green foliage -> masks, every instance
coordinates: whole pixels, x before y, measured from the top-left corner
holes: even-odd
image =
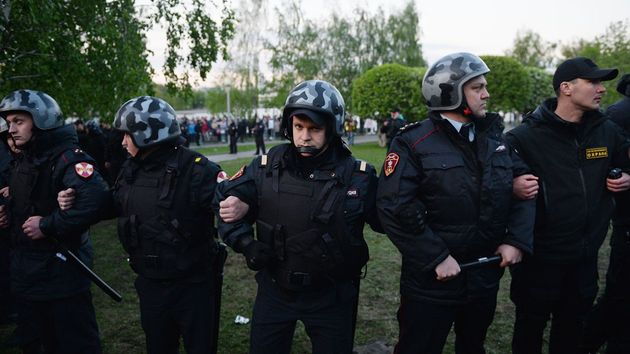
[[[418,121],[427,117],[426,105],[421,93],[421,84],[426,68],[411,68],[396,64],[385,64],[369,70],[353,81],[352,95],[354,104],[353,113],[363,117],[387,117],[392,107],[398,106],[408,122]]]
[[[147,18],[149,24],[158,24],[166,27],[166,44],[165,62],[163,66],[164,75],[167,80],[167,87],[173,94],[178,90],[190,90],[190,74],[192,70],[197,71],[201,79],[205,79],[210,71],[213,63],[221,56],[227,59],[227,44],[234,34],[234,13],[228,5],[228,0],[222,0],[220,6],[215,3],[202,0],[151,0],[154,9]]]
[[[122,103],[132,97],[146,92],[151,93],[150,76],[150,67],[146,59],[145,38],[146,25],[136,19],[133,0],[123,0],[114,2],[78,0],[66,1],[22,0],[2,2],[3,15],[0,19],[0,91],[6,92],[21,88],[27,88],[45,91],[57,100],[66,116],[78,116],[86,118],[99,114],[104,121],[112,121],[114,113]]]
[[[219,53],[225,53],[225,46],[233,31],[233,14],[223,1],[220,6],[212,6],[212,10],[221,10],[221,16],[214,16],[204,0],[152,0],[150,5],[136,7],[134,0],[7,0],[0,3],[0,90],[6,92],[20,88],[29,88],[47,92],[57,100],[66,115],[87,118],[98,115],[105,121],[112,121],[114,113],[122,103],[132,97],[144,94],[154,94],[151,79],[152,70],[147,60],[146,33],[150,27],[158,24],[167,27],[167,50],[164,71],[171,94],[178,92],[194,100],[189,81],[190,70],[196,70],[201,78],[205,78]]]
[[[522,65],[512,58],[501,56],[481,56],[491,71],[486,75],[490,97],[488,108],[491,111],[501,111],[506,112],[517,111],[521,111],[527,104],[530,86],[528,73]]]
[[[552,81],[553,75],[545,70],[535,67],[526,67],[524,68],[529,78],[527,91],[529,92],[526,96],[525,106],[517,110],[521,113],[526,113],[532,111],[544,100],[550,97],[556,97],[552,85]]]
[[[540,35],[530,30],[527,30],[523,32],[519,31],[514,41],[513,48],[507,51],[506,55],[516,60],[525,66],[535,67],[543,69],[551,67],[553,65],[554,57],[554,52],[558,44],[548,42],[542,39]]]
[[[626,20],[611,23],[604,34],[596,36],[594,40],[588,41],[583,39],[563,47],[562,51],[564,58],[569,58],[579,56],[584,56],[592,59],[598,66],[603,68],[610,67],[618,68],[621,74],[626,73],[630,73],[630,41],[630,20]],[[615,91],[617,80],[603,82],[608,91],[602,101],[602,105],[607,106],[617,100],[622,96]]]
[[[268,98],[266,105],[278,107],[282,106],[289,90],[299,82],[308,79],[323,79],[329,81],[338,88],[345,100],[349,110],[353,110],[352,83],[354,79],[367,70],[375,66],[387,63],[397,63],[409,66],[421,66],[425,64],[419,39],[419,18],[413,2],[409,2],[402,12],[385,18],[382,11],[373,16],[360,8],[355,9],[355,18],[345,18],[333,13],[329,21],[324,21],[320,24],[304,19],[294,2],[291,8],[277,11],[278,29],[273,40],[267,40],[266,48],[272,52],[271,65],[274,72],[274,80],[266,87],[266,92],[274,96]]]
[[[258,100],[258,90],[253,88],[241,89],[231,87],[230,90],[230,110],[232,114],[238,117],[249,117],[253,115],[253,111],[257,108]],[[223,88],[212,88],[207,93],[205,103],[205,107],[214,113],[218,113],[227,112],[227,91]]]

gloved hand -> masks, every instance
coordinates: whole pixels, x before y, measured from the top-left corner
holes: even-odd
[[[272,248],[266,244],[262,242],[254,240],[248,245],[243,249],[243,253],[246,259],[247,265],[251,270],[257,271],[262,269],[272,260],[274,256],[274,252]]]

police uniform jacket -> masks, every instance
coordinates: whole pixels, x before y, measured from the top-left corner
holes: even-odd
[[[217,184],[224,174],[220,167],[198,153],[176,144],[168,144],[156,145],[149,154],[141,154],[130,158],[124,163],[114,188],[115,209],[118,214],[118,235],[123,246],[130,256],[130,264],[134,271],[145,278],[160,280],[183,279],[194,281],[201,281],[209,279],[212,257],[216,245],[214,241],[215,231],[211,205]]]
[[[590,111],[585,113],[580,124],[564,121],[554,113],[557,103],[557,99],[553,98],[543,102],[533,113],[527,116],[522,125],[506,133],[506,139],[530,167],[538,178],[539,190],[537,200],[536,221],[534,233],[534,258],[543,261],[569,264],[588,257],[595,257],[606,235],[610,218],[614,208],[613,194],[606,189],[606,180],[609,170],[613,167],[628,167],[628,139],[623,136],[619,127],[610,121],[600,111]]]
[[[402,254],[401,294],[417,300],[445,304],[463,303],[473,298],[493,295],[497,290],[502,271],[497,265],[467,270],[449,281],[437,281],[435,269],[449,254],[461,263],[485,256],[493,255],[500,244],[511,244],[526,253],[531,252],[534,205],[532,201],[523,201],[512,199],[512,180],[515,175],[527,172],[518,157],[513,156],[502,138],[501,116],[488,113],[485,118],[477,120],[475,142],[471,143],[460,135],[451,124],[433,111],[427,120],[407,126],[394,138],[379,179],[377,206],[379,216],[387,234]]]
[[[43,300],[67,297],[89,289],[90,280],[80,272],[77,266],[56,256],[58,250],[57,241],[76,253],[83,262],[89,265],[92,261],[92,247],[88,237],[88,227],[98,221],[108,196],[107,184],[96,169],[95,163],[91,157],[78,149],[78,142],[74,127],[68,125],[52,130],[38,131],[30,146],[18,155],[10,181],[10,192],[9,207],[13,253],[11,259],[12,289],[18,296],[32,300]],[[31,216],[41,216],[40,229],[47,237],[33,242],[23,234],[22,225]],[[58,192],[71,187],[76,191],[74,205],[70,210],[62,211],[58,208],[57,199]]]
[[[626,135],[630,135],[630,97],[624,97],[608,107],[605,114],[614,122],[622,128]],[[630,191],[623,191],[625,192],[615,193],[616,208],[613,217],[613,224],[616,226],[621,226],[630,227],[630,200]],[[627,168],[626,173],[630,172]]]
[[[317,277],[348,279],[357,276],[368,257],[368,249],[363,237],[363,229],[366,221],[377,231],[381,230],[375,210],[376,174],[372,166],[351,156],[349,151],[339,139],[333,141],[322,157],[315,162],[299,157],[291,143],[273,147],[268,154],[256,158],[228,181],[218,186],[214,205],[217,210],[219,202],[232,195],[239,198],[251,207],[246,219],[232,223],[226,223],[219,218],[218,227],[219,233],[225,242],[237,252],[241,252],[253,239],[252,223],[256,220],[258,240],[266,243],[275,250],[275,259],[266,269],[280,283],[293,290],[300,290],[302,285],[308,288],[306,278],[313,278],[313,286]]]

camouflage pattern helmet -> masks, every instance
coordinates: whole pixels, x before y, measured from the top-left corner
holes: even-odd
[[[345,112],[345,103],[343,98],[339,91],[331,84],[325,81],[319,80],[308,80],[299,84],[291,90],[288,96],[284,107],[281,127],[290,135],[289,126],[289,119],[293,111],[300,110],[309,110],[321,113],[328,118],[332,120],[333,126],[333,133],[338,136],[343,136]]]
[[[463,101],[463,87],[466,82],[480,75],[487,74],[490,70],[480,57],[470,53],[461,52],[444,56],[435,62],[426,72],[422,82],[422,93],[430,110],[446,111],[458,109]]]
[[[46,93],[39,91],[22,89],[14,91],[5,96],[0,103],[0,116],[5,117],[9,111],[23,111],[27,112],[32,116],[34,126],[41,130],[48,130],[57,128],[64,125],[64,119],[60,107],[54,99]]]
[[[8,131],[8,125],[5,119],[4,118],[0,118],[0,133],[2,133]]]
[[[130,135],[135,145],[139,148],[143,148],[169,141],[176,139],[181,133],[174,109],[165,101],[159,98],[148,96],[141,96],[128,101],[121,106],[115,116],[113,124],[114,129],[127,133]]]

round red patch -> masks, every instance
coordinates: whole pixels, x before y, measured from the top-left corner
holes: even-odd
[[[79,176],[83,178],[87,178],[91,177],[94,172],[94,168],[93,165],[85,162],[80,162],[82,163],[77,163],[75,166],[75,171]]]
[[[384,162],[384,170],[385,176],[388,176],[394,173],[396,167],[398,163],[400,158],[398,157],[400,156],[395,153],[389,153],[386,158]]]

